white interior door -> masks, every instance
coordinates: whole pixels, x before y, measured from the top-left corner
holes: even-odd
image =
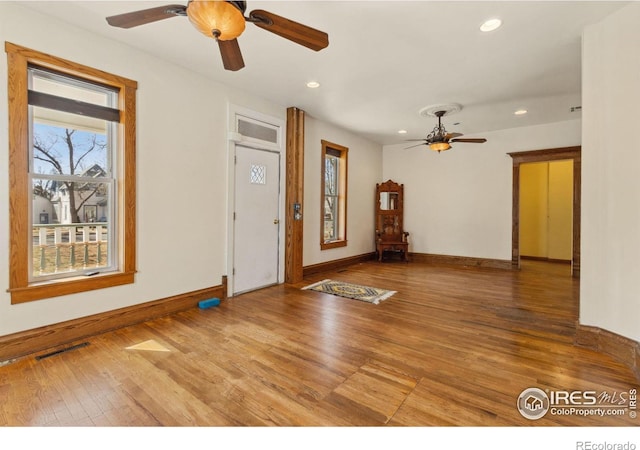
[[[278,153],[246,147],[237,145],[236,149],[235,168],[234,252],[233,285],[233,294],[245,292],[277,283],[279,270],[279,213],[280,157]]]

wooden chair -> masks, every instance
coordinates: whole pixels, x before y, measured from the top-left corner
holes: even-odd
[[[382,261],[385,252],[390,253],[399,254],[403,261],[408,262],[408,239],[409,233],[403,230],[403,185],[396,183],[391,180],[376,185],[376,249],[378,261]]]

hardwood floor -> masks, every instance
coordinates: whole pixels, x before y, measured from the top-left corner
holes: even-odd
[[[515,407],[521,391],[531,387],[552,391],[597,391],[620,396],[639,385],[629,369],[604,355],[571,345],[578,313],[578,281],[569,277],[568,266],[527,261],[521,272],[410,263],[380,263],[371,261],[333,272],[318,273],[296,285],[272,287],[233,298],[217,307],[205,310],[195,309],[87,339],[88,345],[40,359],[34,355],[0,367],[0,426],[419,426],[638,426],[640,419],[621,416],[546,415],[537,421],[525,419]],[[394,296],[377,305],[299,289],[324,277],[398,291]],[[149,340],[168,351],[126,349]]]

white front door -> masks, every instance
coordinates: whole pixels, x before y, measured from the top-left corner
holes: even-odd
[[[279,216],[280,154],[237,145],[236,149],[235,170],[235,185],[233,293],[236,294],[278,283],[279,263]]]

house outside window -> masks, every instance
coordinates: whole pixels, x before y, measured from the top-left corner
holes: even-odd
[[[322,159],[321,218],[321,250],[345,246],[347,245],[346,231],[347,191],[347,162],[348,148],[322,140]]]
[[[13,304],[133,282],[135,267],[135,98],[136,82],[6,42],[9,74],[9,131],[11,246],[10,290]]]

